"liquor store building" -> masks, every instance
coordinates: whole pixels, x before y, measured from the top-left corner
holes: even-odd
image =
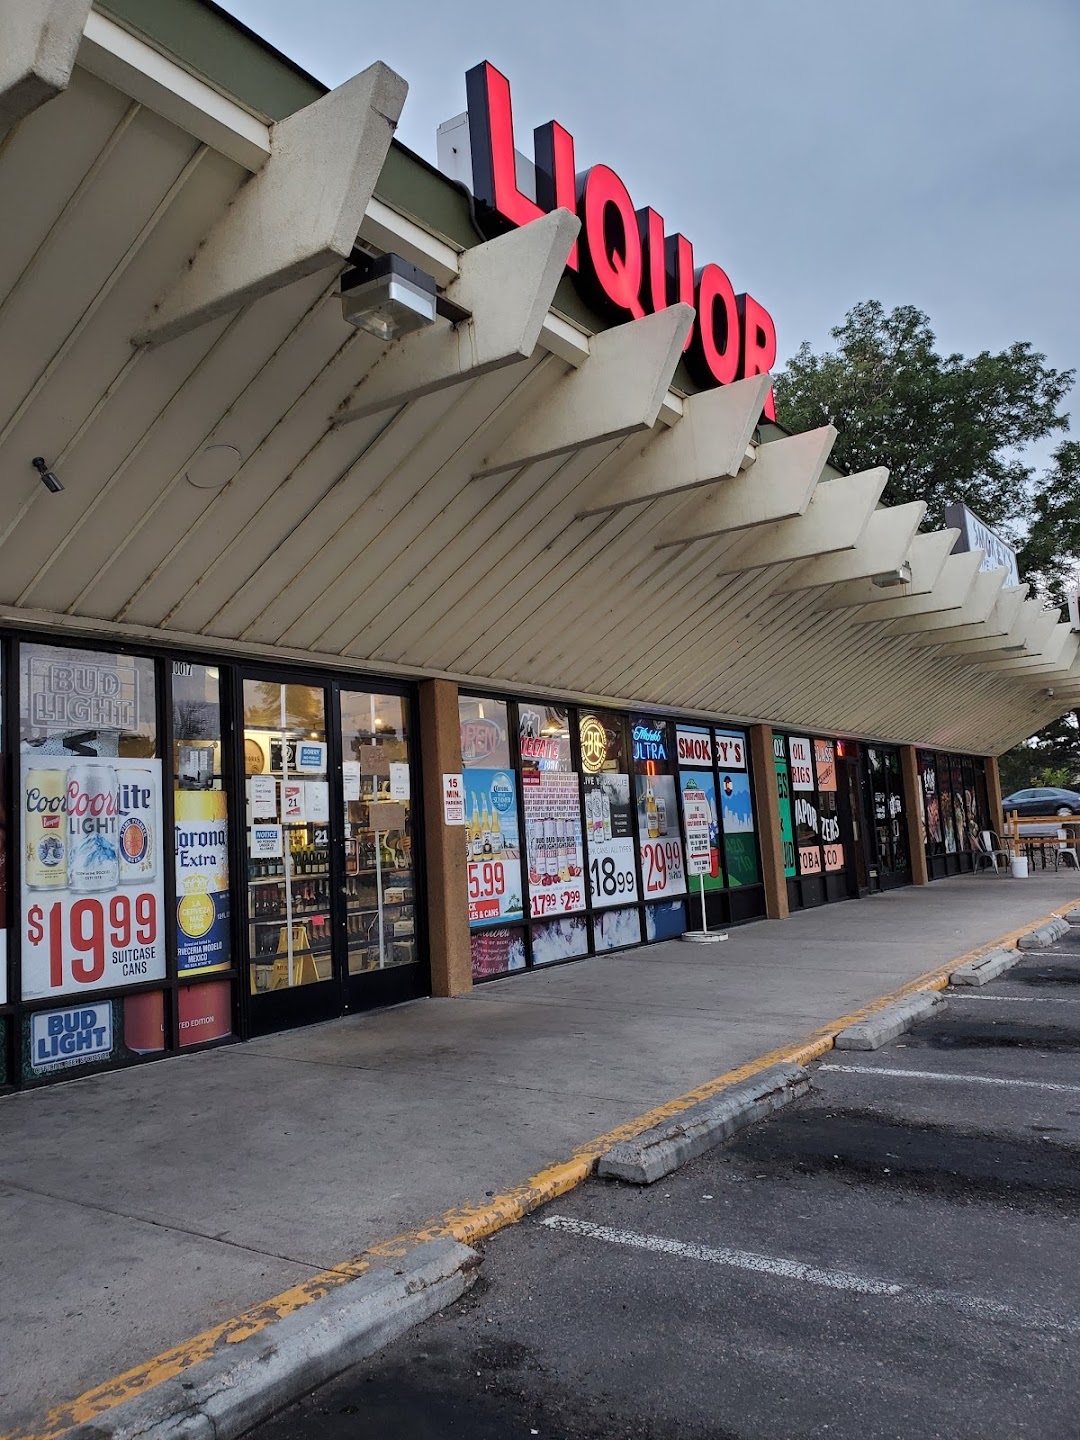
[[[950,531],[923,531],[924,505],[883,506],[884,470],[846,476],[830,465],[831,427],[790,436],[770,418],[774,329],[765,304],[734,285],[655,213],[631,235],[632,201],[607,164],[575,174],[566,126],[541,126],[532,169],[515,165],[509,82],[486,63],[466,77],[467,114],[443,129],[440,171],[392,138],[408,86],[378,60],[332,93],[207,2],[22,4],[26,23],[0,63],[0,198],[11,221],[0,247],[0,661],[3,815],[0,1088],[34,1085],[426,995],[454,995],[494,978],[830,903],[970,869],[976,834],[1000,813],[995,755],[1076,701],[1077,635]],[[630,295],[612,258],[638,246],[642,284]],[[651,262],[667,248],[680,259],[669,278]]]

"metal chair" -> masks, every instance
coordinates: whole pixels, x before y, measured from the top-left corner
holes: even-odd
[[[974,869],[977,874],[984,862],[992,865],[996,873],[1003,875],[1008,873],[1010,858],[1009,851],[1001,845],[999,838],[994,832],[986,830],[979,833],[978,840],[979,848],[974,851]],[[1002,859],[1002,864],[999,869],[998,862],[999,855]]]

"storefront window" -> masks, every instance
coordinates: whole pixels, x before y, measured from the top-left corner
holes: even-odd
[[[197,979],[232,967],[228,851],[228,809],[222,774],[222,731],[219,674],[217,667],[175,661],[172,666],[174,833],[177,909],[177,974],[182,979]],[[181,1043],[197,1043],[196,1037],[186,1038],[181,1014]],[[219,1033],[198,1038],[222,1038]],[[230,1003],[225,1004],[226,1017],[230,1014]]]
[[[845,864],[844,851],[841,840],[837,793],[836,743],[830,739],[815,739],[814,744],[820,827],[825,872],[830,873],[842,870]]]
[[[951,769],[949,756],[938,754],[936,767],[942,826],[946,854],[956,854],[958,849],[956,819],[951,783]]]
[[[786,878],[790,879],[796,876],[796,856],[791,805],[790,773],[787,759],[786,742],[783,736],[777,735],[773,738],[774,765],[776,774],[779,811],[785,874]]]
[[[944,848],[940,807],[937,784],[937,771],[934,756],[925,752],[919,752],[919,759],[925,837],[927,848],[931,854],[943,853]]]
[[[343,690],[340,695],[344,815],[345,884],[348,972],[353,975],[416,962],[415,880],[413,858],[409,715],[407,699],[398,695]]]
[[[577,772],[572,769],[571,740],[568,712],[562,708],[523,702],[519,706],[518,724],[530,916],[533,920],[577,914],[586,909],[581,804]],[[532,931],[534,964],[571,957],[564,951],[579,944],[578,927],[535,926]]]
[[[719,802],[724,839],[725,861],[728,884],[733,887],[755,884],[760,878],[757,855],[752,797],[747,762],[747,738],[744,732],[717,728],[713,736],[719,779]]]
[[[649,941],[680,935],[686,928],[686,902],[673,898],[687,895],[687,884],[677,791],[674,726],[662,718],[635,714],[631,719],[632,762],[635,778],[639,859],[645,899],[649,902],[646,911],[646,934]]]
[[[459,696],[460,738],[466,820],[467,876],[473,978],[477,980],[521,968],[526,965],[524,930],[506,925],[507,921],[524,921],[524,909],[516,776],[512,766],[508,707],[501,699]],[[562,753],[556,745],[556,759]]]
[[[164,979],[166,970],[162,852],[162,767],[157,745],[155,674],[151,660],[119,654],[27,644],[20,649],[20,739],[24,845],[21,859],[22,925],[22,993],[24,999],[87,995]],[[26,1017],[30,1057],[51,1054],[51,1041],[83,1025],[70,1056],[76,1063],[129,1050],[160,1048],[160,1044],[129,1044],[125,1005],[86,1006],[82,1019],[75,1010]],[[148,1032],[144,1016],[137,1024],[141,1042]],[[142,1014],[149,1002],[144,1001],[129,1012]]]
[[[321,687],[244,679],[244,749],[247,777],[248,899],[250,987],[253,994],[263,994],[332,979],[332,935],[330,921],[329,794],[324,691]]]
[[[813,766],[811,740],[807,737],[789,737],[789,746],[791,786],[793,794],[799,872],[802,877],[819,875],[822,871],[821,834]]]
[[[638,901],[637,853],[632,806],[625,717],[608,712],[586,711],[579,716],[579,738],[583,776],[588,854],[588,897],[595,912]],[[602,937],[616,934],[616,925],[594,916],[594,935],[598,949],[640,943],[640,924],[636,909],[619,934],[635,936],[612,943]]]
[[[679,784],[685,812],[687,797],[696,801],[704,798],[709,808],[710,870],[702,876],[688,876],[688,888],[690,895],[700,895],[703,887],[705,892],[722,890],[725,886],[720,857],[720,830],[713,762],[713,747],[711,731],[704,728],[679,725],[676,729],[676,741],[679,770]]]

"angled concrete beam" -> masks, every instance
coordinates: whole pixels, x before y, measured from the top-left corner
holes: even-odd
[[[948,556],[936,583],[929,593],[912,597],[900,597],[865,607],[855,618],[858,623],[870,623],[912,616],[959,610],[968,598],[983,558],[983,551],[973,551]]]
[[[386,348],[333,418],[338,425],[475,377],[532,356],[581,223],[570,210],[557,209],[539,219],[461,254],[458,277],[446,288],[446,297],[470,313],[470,318],[455,325],[438,319],[434,326],[413,332]]]
[[[875,508],[858,543],[853,550],[827,554],[809,560],[788,571],[772,593],[781,594],[862,579],[897,571],[907,559],[913,541],[926,512],[926,503],[919,501],[895,507],[881,506]]]
[[[979,624],[966,625],[959,623],[917,636],[915,643],[937,645],[960,643],[969,646],[979,641],[996,642],[999,648],[1004,641],[1011,641],[1012,634],[1020,624],[1023,603],[1029,587],[1025,584],[1018,586],[1007,586],[1002,588],[987,620]]]
[[[847,581],[839,584],[819,601],[820,608],[827,610],[875,605],[906,598],[929,594],[940,577],[953,545],[959,536],[957,528],[915,536],[907,556],[913,576],[909,582],[885,587],[875,586],[870,578]]]
[[[716,573],[728,575],[765,565],[789,562],[813,556],[853,551],[864,533],[888,479],[888,471],[883,467],[853,475],[820,481],[814,491],[804,514],[753,529],[724,553]]]
[[[168,291],[158,301],[135,343],[156,344],[173,338],[257,298],[349,257],[384,160],[407,93],[406,81],[379,61],[310,105],[272,126],[270,159],[242,187]]]
[[[1040,651],[1024,657],[988,659],[980,662],[977,668],[994,673],[1006,673],[1021,676],[1036,676],[1069,669],[1080,648],[1080,634],[1072,630],[1071,625],[1057,621]]]
[[[1007,572],[1003,568],[977,572],[963,604],[958,611],[949,610],[944,612],[905,616],[892,621],[885,633],[892,635],[903,635],[985,624],[993,610],[994,605],[1007,577]]]
[[[1059,618],[1056,612],[1046,609],[1039,599],[1023,600],[1014,626],[1007,635],[993,639],[973,639],[942,644],[939,653],[943,656],[954,657],[967,661],[998,658],[1018,658],[1023,655],[1040,652]]]
[[[771,385],[770,377],[762,374],[690,396],[684,403],[682,418],[670,427],[648,437],[646,444],[627,456],[624,447],[603,470],[597,490],[580,512],[582,516],[613,510],[666,495],[678,494],[739,473]]]
[[[12,125],[67,88],[90,9],[90,0],[6,0],[0,11],[0,129]]]
[[[687,500],[660,532],[655,544],[658,549],[804,514],[822,474],[838,432],[831,426],[824,427],[757,446],[754,464],[733,479],[722,481]]]
[[[588,361],[564,376],[514,427],[510,434],[493,448],[473,473],[476,479],[648,428],[655,424],[695,315],[692,306],[677,304],[643,318],[592,335]]]

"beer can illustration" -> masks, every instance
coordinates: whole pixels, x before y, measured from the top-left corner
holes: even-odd
[[[90,762],[78,762],[68,767],[66,796],[68,831],[68,884],[70,889],[81,892],[112,889],[117,886],[119,877],[118,833],[119,829],[117,772],[113,766]]]
[[[25,883],[29,889],[63,889],[68,883],[66,810],[66,771],[62,768],[36,768],[27,770],[24,791]]]
[[[120,884],[137,885],[153,881],[157,874],[158,848],[156,829],[156,782],[153,773],[147,768],[133,767],[118,770],[118,859]]]

